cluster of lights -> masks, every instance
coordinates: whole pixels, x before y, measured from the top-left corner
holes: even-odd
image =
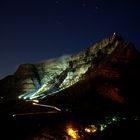
[[[104,131],[107,127],[107,125],[105,124],[100,124],[100,131]]]
[[[85,132],[90,133],[95,133],[97,131],[97,127],[95,125],[91,125],[85,128]]]
[[[85,128],[85,132],[88,133],[95,133],[98,129],[100,131],[104,131],[108,126],[115,122],[117,122],[121,119],[119,117],[113,116],[113,117],[107,120],[105,121],[107,122],[97,124],[100,126],[98,127],[97,127],[94,125],[89,125],[89,126]]]
[[[127,119],[125,117],[121,118],[122,117],[112,116],[114,117],[110,117],[106,120],[105,121],[104,123],[99,123],[96,125],[92,125],[94,124],[89,125],[86,127],[80,132],[85,133],[87,133],[92,134],[97,132],[98,131],[103,131],[110,125],[116,122],[118,122],[123,119],[123,120]],[[68,136],[70,136],[72,140],[79,140],[80,136],[79,133],[80,131],[77,129],[70,127],[68,127],[67,132]]]

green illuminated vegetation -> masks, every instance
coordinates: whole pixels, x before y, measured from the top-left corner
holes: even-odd
[[[109,115],[111,116],[107,116],[102,120],[96,120],[95,123],[92,124],[92,123],[83,126],[79,124],[78,127],[76,127],[73,125],[72,124],[67,126],[66,131],[66,132],[71,138],[75,140],[84,139],[84,140],[88,138],[87,136],[93,136],[94,139],[97,135],[101,135],[107,132],[108,132],[108,130],[112,129],[116,126],[119,126],[119,124],[123,123],[129,119],[131,118],[128,117],[128,118],[122,115],[111,115],[113,116]],[[133,120],[133,121],[135,120],[140,121],[140,118],[137,116],[134,117],[130,119]]]
[[[112,125],[116,124],[114,123],[119,123],[119,122],[127,119],[125,117],[113,116],[109,116],[111,117],[106,117],[106,119],[102,121],[97,122],[99,123],[89,125],[89,126],[85,128],[85,131],[89,133],[93,133],[93,129],[94,130],[96,130],[94,132],[99,131],[103,131]]]

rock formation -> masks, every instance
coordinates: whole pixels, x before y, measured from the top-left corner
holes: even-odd
[[[139,92],[139,85],[140,73],[139,75],[140,67],[140,57],[139,53],[135,48],[133,44],[125,42],[120,36],[114,33],[110,36],[94,44],[77,54],[62,57],[49,60],[34,64],[24,64],[20,65],[14,75],[6,77],[0,81],[0,85],[1,97],[7,98],[14,99],[18,98],[28,100],[39,99],[44,101],[46,100],[54,104],[61,106],[61,104],[67,105],[72,104],[76,105],[81,103],[85,105],[89,103],[93,102],[94,99],[100,98],[115,102],[122,104],[126,104],[137,101],[137,89]]]

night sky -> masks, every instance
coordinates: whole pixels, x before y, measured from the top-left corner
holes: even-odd
[[[76,53],[83,49],[87,47],[91,44],[109,35],[114,32],[116,32],[122,36],[125,40],[133,42],[138,50],[140,50],[140,39],[139,41],[140,33],[140,2],[137,0],[1,0],[0,3],[0,78],[2,78],[9,74],[13,74],[19,64],[26,63],[32,63],[47,59],[56,57],[60,56],[64,54],[69,54]]]

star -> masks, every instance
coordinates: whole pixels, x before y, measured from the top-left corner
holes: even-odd
[[[57,6],[59,3],[59,1],[57,0],[55,2]]]
[[[84,3],[82,3],[82,7],[84,7],[85,9],[86,5],[85,3]]]
[[[99,6],[96,6],[95,9],[98,10],[99,10]]]

